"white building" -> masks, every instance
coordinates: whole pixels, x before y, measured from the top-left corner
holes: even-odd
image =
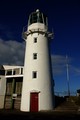
[[[54,99],[53,101],[52,80],[52,73],[51,69],[49,49],[48,45],[49,41],[48,38],[52,37],[52,33],[48,32],[48,26],[47,17],[42,13],[38,10],[34,11],[36,12],[31,13],[29,17],[27,30],[26,31],[24,27],[23,34],[23,38],[26,42],[25,60],[24,69],[23,85],[22,90],[21,107],[21,111],[34,111],[49,110],[53,110],[53,105]]]
[[[22,86],[23,76],[23,66],[14,66],[4,65],[2,66],[1,64],[0,69],[0,109],[20,109],[21,97]]]

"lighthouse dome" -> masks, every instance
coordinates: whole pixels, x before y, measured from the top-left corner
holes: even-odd
[[[29,15],[28,26],[34,23],[41,23],[46,25],[47,27],[47,18],[44,14],[39,11],[39,9],[38,9],[34,12],[33,12]]]

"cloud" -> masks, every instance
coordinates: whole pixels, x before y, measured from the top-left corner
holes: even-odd
[[[66,56],[58,55],[51,55],[52,68],[53,76],[57,76],[61,75],[66,74],[67,70],[67,68],[66,64],[68,63],[69,74],[73,76],[80,76],[80,68],[76,68],[73,64],[72,66],[72,62],[74,58],[69,58],[71,57],[66,58]]]
[[[24,42],[21,43],[13,40],[5,41],[1,39],[0,40],[0,64],[4,65],[2,64],[13,65],[23,65],[24,60],[24,56],[25,44]]]
[[[70,71],[72,71],[73,76],[80,76],[80,68],[76,68],[75,66],[70,65]]]
[[[71,58],[67,58],[66,60],[66,56],[58,55],[51,55],[52,68],[53,74],[54,75],[60,75],[64,73],[64,70],[66,70],[66,64],[70,62],[71,60]]]
[[[24,65],[24,61],[25,49],[25,42],[20,42],[12,40],[5,41],[5,40],[0,39],[0,64],[3,65]],[[51,55],[51,59],[52,67],[53,76],[58,76],[64,74],[64,71],[66,74],[66,64],[67,62],[69,63],[70,63],[72,59],[70,58],[68,58],[66,62],[66,60],[66,56],[58,55]],[[78,69],[74,67],[69,64],[70,66],[70,69],[68,69],[77,75],[80,75],[80,69]]]
[[[5,41],[1,39],[0,40],[0,64],[4,65],[2,64],[13,65],[24,65],[24,61],[25,47],[25,42],[21,42],[23,43],[17,41],[11,40]],[[63,73],[64,72],[64,68],[66,64],[66,57],[61,55],[51,55],[52,66],[53,74],[55,75],[59,75]]]

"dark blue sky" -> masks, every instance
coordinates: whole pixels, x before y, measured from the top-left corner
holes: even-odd
[[[16,64],[20,65],[24,60],[23,61],[24,55],[24,42],[22,38],[22,30],[25,25],[27,25],[28,18],[29,14],[37,9],[40,9],[40,11],[46,14],[48,18],[49,31],[54,31],[54,38],[51,42],[50,40],[50,47],[52,59],[53,74],[55,82],[55,91],[67,91],[66,69],[66,54],[68,55],[69,63],[70,86],[71,91],[76,91],[76,89],[80,88],[80,42],[80,1],[78,0],[51,0],[53,1],[47,0],[19,0],[21,1],[13,0],[1,0],[0,3],[0,39],[1,43],[0,54],[0,64],[9,64]],[[10,58],[11,56],[14,61],[10,61],[9,56]],[[4,55],[7,54],[6,51],[9,51],[8,56]],[[15,47],[14,43],[15,45],[16,43],[16,49]],[[4,47],[4,51],[3,53],[3,49]],[[18,62],[16,62],[17,59]],[[17,50],[18,47],[18,52]],[[10,51],[11,49],[11,53]]]

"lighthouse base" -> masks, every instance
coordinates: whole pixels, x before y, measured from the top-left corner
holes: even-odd
[[[41,92],[29,92],[31,93],[27,94],[26,98],[23,98],[27,100],[24,102],[22,102],[21,107],[21,111],[28,112],[30,111],[31,112],[46,111],[49,110],[53,110],[53,102],[51,98],[41,94]]]

